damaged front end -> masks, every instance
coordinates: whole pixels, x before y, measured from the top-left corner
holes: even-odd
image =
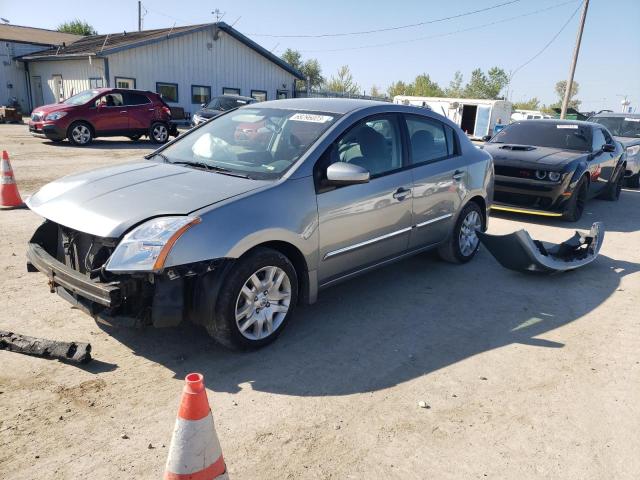
[[[99,237],[65,227],[47,219],[35,232],[27,247],[27,269],[31,272],[39,271],[48,276],[50,291],[59,295],[100,322],[112,325],[135,327],[150,325],[157,327],[166,327],[178,325],[188,313],[194,284],[196,278],[214,270],[221,264],[222,260],[173,267],[159,272],[112,273],[105,268],[118,243],[118,239]]]
[[[477,234],[483,244],[503,267],[513,270],[523,272],[554,273],[576,269],[590,263],[597,257],[603,242],[605,232],[602,222],[595,222],[588,233],[575,232],[574,236],[564,242],[557,244],[533,240],[527,231],[521,230],[505,235],[492,235],[478,231]]]

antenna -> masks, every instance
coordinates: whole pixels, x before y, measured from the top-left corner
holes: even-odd
[[[0,16],[0,21],[1,21],[6,24],[8,24],[11,22],[7,19],[5,18],[1,18]]]
[[[211,12],[215,17],[216,21],[216,23],[220,22],[224,16],[225,16],[226,12],[222,12],[217,7],[215,10]]]

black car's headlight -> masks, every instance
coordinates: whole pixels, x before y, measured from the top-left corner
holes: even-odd
[[[543,180],[548,179],[549,181],[556,182],[560,180],[562,176],[562,172],[551,171],[541,170],[537,170],[536,169],[535,174],[536,179],[541,180]]]
[[[561,172],[557,172],[552,171],[548,172],[548,177],[550,181],[552,181],[556,182],[560,180],[562,175]]]

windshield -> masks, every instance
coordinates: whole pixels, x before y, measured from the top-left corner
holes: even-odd
[[[543,121],[530,121],[514,123],[508,126],[493,137],[489,143],[501,143],[536,146],[563,149],[582,151],[591,151],[591,128],[583,125],[568,123],[559,123],[549,120]]]
[[[298,160],[308,149],[337,119],[339,115],[322,112],[303,112],[292,110],[245,107],[220,116],[188,134],[182,139],[161,152],[168,162],[189,165],[200,168],[231,172],[257,179],[265,179],[278,178]]]
[[[589,120],[600,124],[604,126],[615,136],[640,138],[640,117],[621,117],[623,116],[607,117],[594,117]]]
[[[88,90],[79,93],[65,100],[62,104],[73,105],[82,105],[88,102],[100,93],[96,90]]]

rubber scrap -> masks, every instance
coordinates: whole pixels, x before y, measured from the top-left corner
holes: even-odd
[[[86,364],[92,360],[91,353],[91,346],[89,343],[77,342],[65,342],[34,337],[27,336],[7,331],[0,330],[0,350],[6,350],[29,355],[61,360],[63,361],[81,364]]]

